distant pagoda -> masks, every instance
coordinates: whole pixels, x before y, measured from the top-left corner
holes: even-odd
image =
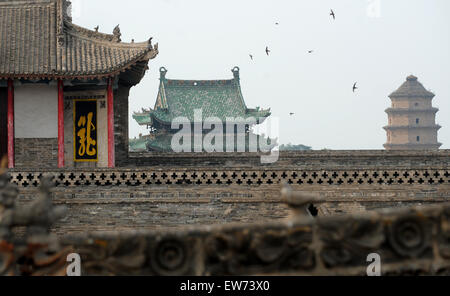
[[[425,88],[414,75],[407,77],[407,81],[396,91],[389,96],[392,101],[392,107],[386,110],[389,120],[389,125],[383,128],[387,131],[387,143],[383,146],[388,150],[438,150],[442,144],[438,142],[438,130],[442,127],[436,124],[435,118],[439,109],[432,107],[432,100],[436,96]]]
[[[150,131],[150,135],[140,137],[136,142],[140,142],[145,141],[147,150],[151,152],[172,152],[171,142],[173,137],[179,130],[175,130],[171,128],[172,122],[175,118],[186,118],[194,126],[194,116],[195,110],[202,110],[202,125],[207,118],[214,118],[219,119],[222,123],[226,122],[227,118],[239,118],[245,121],[251,118],[256,119],[255,124],[261,124],[265,119],[271,115],[270,109],[266,110],[259,108],[251,109],[247,108],[241,92],[239,68],[235,66],[232,70],[234,78],[227,80],[174,80],[165,78],[167,71],[163,66],[160,70],[160,85],[156,103],[154,109],[143,109],[142,112],[135,112],[132,117],[142,126],[146,126]],[[260,137],[253,134],[249,125],[243,133],[238,133],[236,130],[231,132],[235,138],[234,145],[234,152],[243,152],[238,150],[237,140],[239,135],[245,134],[245,149],[247,153],[249,149],[249,135],[256,136],[259,142]],[[224,148],[223,152],[228,152],[227,138],[225,133],[223,141]],[[137,147],[143,147],[142,143],[135,143]],[[209,131],[207,130],[203,132],[203,139]],[[223,131],[229,133],[224,125]],[[268,138],[266,144],[272,144]]]

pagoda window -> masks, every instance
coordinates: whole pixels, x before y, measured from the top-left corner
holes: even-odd
[[[416,120],[416,124],[419,124],[420,123],[420,119],[418,117]]]
[[[415,107],[419,107],[419,103],[416,102],[415,105]]]
[[[420,142],[420,136],[417,136],[417,142]]]

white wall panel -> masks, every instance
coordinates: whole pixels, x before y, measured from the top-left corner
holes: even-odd
[[[31,85],[21,85],[15,87],[14,103],[15,115],[15,138],[58,138],[58,97],[57,86],[48,85],[44,84],[40,85],[33,84]]]

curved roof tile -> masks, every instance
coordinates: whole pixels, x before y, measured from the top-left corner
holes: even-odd
[[[147,62],[158,54],[158,45],[152,46],[151,41],[140,43],[121,43],[120,36],[120,28],[116,28],[114,34],[105,34],[86,29],[73,24],[70,17],[65,13],[67,2],[63,0],[44,0],[14,1],[0,0],[0,78],[23,78],[28,79],[59,78],[75,78],[92,79],[117,75],[139,62]]]

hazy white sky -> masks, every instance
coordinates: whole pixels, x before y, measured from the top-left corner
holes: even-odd
[[[160,55],[150,62],[150,69],[141,83],[132,89],[130,98],[130,138],[148,132],[132,120],[131,113],[143,107],[154,107],[159,83],[159,67],[164,66],[169,70],[167,77],[175,79],[231,79],[233,66],[240,66],[243,95],[249,107],[272,108],[273,116],[280,117],[280,142],[285,143],[305,144],[317,149],[383,149],[387,133],[381,128],[387,124],[387,114],[383,111],[391,105],[388,95],[399,87],[410,73],[416,75],[425,87],[437,94],[433,104],[441,109],[436,119],[443,127],[439,133],[439,140],[444,144],[443,148],[450,148],[450,17],[450,1],[446,0],[200,0],[94,0],[74,0],[74,22],[89,29],[99,25],[102,32],[111,33],[116,24],[120,24],[123,42],[144,41],[151,37],[159,43]],[[355,80],[360,86],[356,95],[351,92]],[[270,57],[264,56],[266,44],[273,51]],[[333,21],[329,14],[331,7],[338,17]],[[368,7],[381,6],[380,14]],[[250,53],[254,55],[254,62],[248,57]],[[308,54],[307,50],[314,50],[314,54]],[[295,112],[295,116],[289,116],[289,112]]]

